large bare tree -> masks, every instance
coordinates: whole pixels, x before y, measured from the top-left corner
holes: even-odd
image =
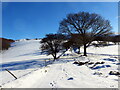
[[[41,49],[43,52],[47,52],[48,55],[52,55],[54,59],[54,60],[59,58],[63,53],[65,48],[64,49],[63,44],[66,39],[66,37],[64,35],[60,34],[47,34],[45,38],[44,38],[39,42],[43,45],[41,45]],[[61,51],[62,51],[62,54],[58,56],[57,54]]]
[[[111,34],[111,30],[112,28],[110,24],[110,21],[109,20],[105,20],[104,18],[99,15],[94,13],[84,12],[80,12],[78,13],[68,14],[67,17],[63,19],[60,23],[59,30],[58,32],[62,33],[66,33],[70,35],[77,34],[79,35],[80,40],[84,46],[84,56],[87,56],[86,51],[86,49],[91,43],[95,38],[95,37],[100,36],[106,36],[110,34]]]

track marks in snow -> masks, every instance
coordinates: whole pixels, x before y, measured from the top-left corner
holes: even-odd
[[[96,75],[94,75],[92,74],[96,71],[92,70],[86,66],[85,65],[81,66],[77,66],[73,64],[73,62],[61,60],[54,62],[53,64],[49,65],[46,67],[45,67],[41,70],[36,71],[36,73],[32,73],[27,77],[25,79],[23,84],[22,82],[23,78],[19,83],[21,83],[17,86],[23,88],[25,84],[26,86],[24,87],[35,88],[64,88],[68,88],[69,85],[69,88],[83,88],[102,87],[106,88],[107,87],[116,87],[115,83],[112,83],[112,80],[108,80],[108,78],[105,79],[104,77],[100,77]],[[30,81],[32,82],[26,85],[26,82],[27,84],[29,80]],[[70,79],[71,78],[73,79]]]

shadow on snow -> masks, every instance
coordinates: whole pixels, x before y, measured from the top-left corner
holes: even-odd
[[[0,64],[0,71],[5,71],[5,69],[12,70],[23,70],[33,68],[37,68],[44,67],[45,66],[53,63],[53,58],[52,60],[49,58],[43,58],[41,59],[35,59],[23,61],[10,62],[8,63]],[[63,60],[62,62],[59,62],[59,64],[62,63],[66,63],[74,60],[65,60],[67,59]],[[56,61],[61,61],[59,59]],[[55,63],[53,64],[58,64],[56,63]]]
[[[22,70],[32,68],[39,68],[45,66],[45,60],[49,60],[47,59],[43,58],[45,59],[35,59],[24,61],[11,62],[3,64],[0,64],[0,71],[5,71],[5,69],[12,70]],[[50,64],[52,61],[53,60],[49,61],[46,61],[46,64]]]
[[[118,60],[110,58],[106,58],[102,60],[109,61],[116,62]]]
[[[100,69],[108,67],[112,67],[109,65],[104,65],[100,66],[97,66],[91,69]]]

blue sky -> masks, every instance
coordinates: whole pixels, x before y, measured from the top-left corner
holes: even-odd
[[[76,13],[81,11],[85,11],[87,12],[100,14],[102,16],[106,19],[110,20],[113,27],[113,31],[116,32],[118,32],[118,17],[117,19],[118,13],[118,3],[116,2],[73,2],[75,3],[71,2],[13,2],[7,3],[9,2],[3,2],[2,5],[2,37],[7,38],[13,39],[17,39],[30,38],[30,39],[35,38],[41,38],[45,36],[45,34],[51,33],[55,33],[57,32],[59,27],[59,23],[62,19],[66,17],[67,14],[72,13]]]

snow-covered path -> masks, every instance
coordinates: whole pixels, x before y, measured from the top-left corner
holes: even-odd
[[[108,78],[104,76],[93,75],[93,73],[96,71],[92,70],[86,66],[78,66],[74,65],[72,61],[71,60],[67,61],[69,60],[65,61],[57,61],[52,64],[53,65],[48,65],[48,66],[38,70],[28,75],[17,80],[7,84],[2,87],[9,87],[16,88],[14,87],[21,88],[25,88],[23,87],[30,88],[69,88],[94,88],[114,88],[118,87],[118,82],[113,79]]]
[[[41,79],[39,79],[36,81],[37,82],[30,86],[33,87],[33,86],[36,87],[47,88],[51,88],[52,87],[57,88],[56,84],[57,86],[57,80],[61,78],[58,76],[61,76],[62,70],[62,64],[58,65],[55,65],[51,66],[51,68],[46,72],[47,74]],[[57,70],[57,71],[56,72],[56,70]],[[37,83],[38,82],[40,83]]]

